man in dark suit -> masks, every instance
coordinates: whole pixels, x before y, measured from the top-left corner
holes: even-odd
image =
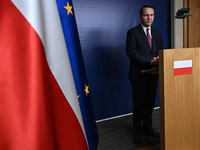
[[[140,11],[140,16],[141,24],[131,29],[127,33],[126,46],[126,50],[127,54],[130,59],[130,64],[129,77],[128,77],[130,81],[132,86],[133,108],[133,116],[134,136],[134,140],[135,144],[139,146],[143,144],[142,136],[149,136],[153,137],[158,138],[160,137],[159,133],[155,132],[152,126],[152,113],[154,108],[157,88],[158,80],[158,75],[146,73],[142,74],[141,71],[149,69],[158,66],[159,59],[158,52],[159,49],[164,49],[164,45],[162,37],[159,30],[156,29],[151,26],[154,20],[154,7],[150,5],[144,5]]]

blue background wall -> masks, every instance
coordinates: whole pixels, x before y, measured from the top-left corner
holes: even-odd
[[[131,85],[128,79],[129,62],[130,61],[126,54],[125,48],[126,38],[126,34],[129,29],[139,24],[140,23],[139,16],[140,8],[145,4],[152,4],[155,8],[155,19],[152,25],[156,28],[160,30],[163,37],[166,48],[169,48],[170,42],[169,38],[170,36],[170,0],[138,0],[140,1],[132,0],[73,0],[75,15],[77,23],[84,60],[89,86],[89,88],[96,120],[98,120],[120,115],[131,113],[133,106],[131,92]],[[157,91],[156,106],[159,106],[159,95]]]

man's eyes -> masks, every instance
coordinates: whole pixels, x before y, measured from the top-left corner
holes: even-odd
[[[150,14],[150,15],[147,14],[142,16],[154,16],[154,14]]]

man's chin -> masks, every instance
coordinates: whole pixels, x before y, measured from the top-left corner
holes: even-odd
[[[146,23],[142,25],[146,26],[144,27],[150,27],[152,23]]]
[[[145,23],[148,25],[149,26],[153,23],[151,22]]]
[[[150,27],[152,25],[150,24],[146,24],[146,27]]]

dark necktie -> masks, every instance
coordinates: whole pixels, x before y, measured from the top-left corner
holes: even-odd
[[[152,49],[152,42],[149,32],[149,28],[146,29],[147,34],[147,38],[151,49]]]

